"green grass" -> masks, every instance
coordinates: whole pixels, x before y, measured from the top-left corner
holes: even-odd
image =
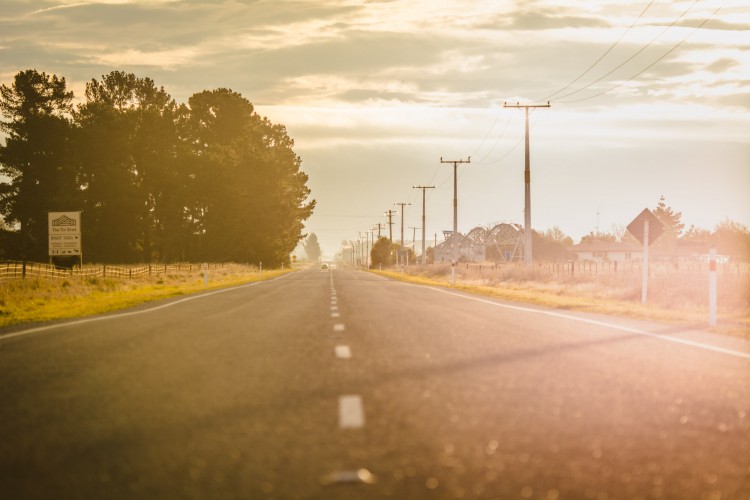
[[[133,279],[89,278],[72,277],[52,279],[36,278],[0,282],[0,327],[17,324],[64,319],[93,315],[127,308],[148,302],[199,292],[235,286],[274,278],[292,271],[288,270],[264,270],[261,276],[253,267],[230,264],[223,268],[210,271],[208,284],[204,285],[202,274],[198,271]]]
[[[458,282],[452,287],[448,276],[428,276],[390,271],[370,270],[374,274],[401,281],[423,285],[445,288],[496,298],[509,301],[558,309],[602,314],[683,325],[687,327],[708,327],[708,311],[700,308],[679,308],[663,307],[631,301],[601,298],[606,295],[592,288],[584,291],[584,287],[552,287],[546,283],[523,282],[515,283],[487,285],[465,284]],[[719,325],[711,331],[750,339],[750,318],[746,312],[731,311],[718,314]],[[600,297],[590,296],[599,292]]]

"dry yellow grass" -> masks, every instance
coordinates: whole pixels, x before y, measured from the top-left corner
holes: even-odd
[[[203,275],[201,270],[129,279],[68,277],[64,278],[28,278],[24,280],[11,280],[0,282],[0,326],[86,316],[130,307],[147,302],[202,291],[239,285],[280,276],[291,270],[264,270],[261,274],[254,266],[227,264],[221,268],[209,270],[208,284],[204,285]]]
[[[511,266],[494,269],[486,265],[480,273],[478,267],[458,269],[455,289],[511,301],[540,305],[553,308],[605,314],[686,325],[708,327],[707,277],[675,273],[652,276],[649,286],[649,300],[647,305],[641,305],[641,278],[623,273],[619,275],[608,274],[595,276],[581,273],[576,276],[552,275],[542,269],[527,269]],[[719,283],[719,325],[711,330],[750,339],[750,282],[746,274],[733,277],[725,277]],[[401,271],[371,271],[377,274],[409,282],[440,287],[450,287],[450,265],[413,266]]]

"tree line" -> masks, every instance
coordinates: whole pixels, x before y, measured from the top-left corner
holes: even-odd
[[[84,102],[76,105],[64,78],[29,69],[16,74],[11,86],[0,85],[0,128],[6,135],[5,144],[0,146],[0,173],[9,179],[0,183],[0,214],[4,221],[2,258],[48,260],[47,212],[81,211],[83,253],[85,260],[106,263],[205,261],[264,262],[267,266],[288,263],[290,254],[302,238],[303,223],[312,213],[316,202],[308,199],[307,175],[300,170],[301,162],[284,127],[258,115],[249,101],[237,92],[224,88],[194,93],[185,104],[179,104],[152,80],[116,70],[86,84]]]
[[[682,221],[682,213],[667,205],[665,198],[661,196],[655,208],[650,210],[663,226],[663,233],[649,246],[657,255],[677,257],[678,247],[683,246],[694,252],[707,252],[710,246],[714,246],[719,254],[728,256],[735,261],[750,261],[750,231],[746,226],[728,219],[717,224],[713,231],[692,226],[685,230],[685,225]],[[532,251],[534,260],[549,261],[566,261],[576,257],[572,249],[575,241],[556,226],[544,231],[532,230]],[[581,238],[580,244],[599,242],[626,242],[638,248],[642,244],[622,226],[613,226],[613,232],[593,231]],[[396,256],[401,248],[400,244],[390,242],[388,238],[381,238],[371,247],[370,258],[374,266],[388,266],[396,263]],[[350,259],[358,242],[343,240],[338,255],[343,260]],[[435,252],[433,247],[426,249],[427,263],[433,263]],[[416,257],[410,248],[409,262],[416,262]],[[488,251],[487,260],[497,260],[499,256],[491,256]]]

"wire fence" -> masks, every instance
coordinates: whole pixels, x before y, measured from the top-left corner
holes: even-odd
[[[523,263],[459,263],[455,269],[455,280],[462,284],[496,287],[522,287],[548,291],[559,294],[580,294],[606,298],[640,301],[642,281],[642,268],[640,262],[563,261],[559,262],[538,262],[527,268]],[[650,263],[648,276],[649,302],[667,307],[702,306],[708,302],[709,263],[696,261],[688,262],[656,262]],[[720,308],[750,312],[750,263],[746,262],[718,263],[716,269]],[[451,263],[438,263],[425,266],[414,265],[403,267],[403,273],[445,280],[451,276]]]
[[[508,270],[529,270],[548,274],[555,277],[566,276],[587,275],[591,276],[606,275],[623,275],[632,274],[640,276],[642,272],[642,261],[628,261],[624,262],[612,261],[601,262],[588,260],[582,261],[544,262],[536,263],[528,269],[523,262],[502,264],[484,263],[459,263],[457,267],[471,273],[477,273]],[[695,261],[674,262],[656,261],[649,263],[649,275],[708,275],[710,266],[708,262]],[[716,264],[717,275],[732,276],[750,276],[750,263],[744,262]]]
[[[131,267],[108,265],[87,265],[81,268],[77,267],[71,268],[61,268],[50,264],[33,262],[5,261],[0,263],[0,281],[30,278],[34,277],[49,278],[62,278],[75,277],[90,278],[99,277],[121,279],[127,279],[178,273],[188,273],[206,268],[211,269],[224,268],[224,263],[210,263],[206,264],[190,263],[162,264],[154,264]]]

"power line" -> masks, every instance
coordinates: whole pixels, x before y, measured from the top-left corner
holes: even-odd
[[[498,163],[502,161],[515,151],[518,146],[524,141],[524,137],[522,135],[515,144],[508,151],[497,158],[481,162],[482,164],[487,165]],[[534,109],[532,109],[531,112],[530,130],[534,130],[535,126],[537,122],[538,118],[534,117]]]
[[[627,79],[612,87],[590,96],[583,98],[564,101],[557,101],[561,103],[574,103],[589,100],[598,97],[618,88],[636,78],[649,69],[661,61],[678,48],[694,34],[698,30],[704,26],[709,21],[723,8],[726,3],[725,1],[721,6],[716,9],[712,14],[697,26],[685,37],[661,56],[644,68]]]
[[[573,80],[565,86],[546,97],[532,102],[536,103],[549,100],[556,95],[566,90],[588,73],[608,55],[631,30],[644,15],[654,2],[656,0],[651,0],[626,30],[622,34],[601,56],[584,71]],[[484,144],[500,118],[500,112],[498,112],[491,126],[477,148],[472,152],[471,156],[474,156],[481,148]],[[490,155],[502,138],[510,123],[510,117],[503,130],[491,148],[483,157],[475,162],[481,163]],[[505,155],[500,159],[505,159],[512,150]],[[500,160],[496,160],[489,163],[493,163]],[[434,183],[435,174],[432,181]]]
[[[692,9],[700,0],[696,0],[676,18],[663,30],[649,42],[620,64],[599,78],[578,89],[558,97],[553,100],[560,102],[559,99],[563,99],[582,91],[603,80],[618,70],[631,61],[649,47],[665,33],[670,29]]]
[[[641,12],[639,15],[614,43],[593,63],[585,70],[573,80],[564,87],[549,95],[541,99],[532,102],[537,102],[548,101],[558,94],[568,89],[590,71],[606,57],[619,43],[625,37],[651,6],[655,0],[652,0]]]
[[[500,142],[500,141],[504,136],[507,130],[512,119],[512,114],[506,123],[506,124],[502,131],[490,149],[483,157],[476,161],[476,163],[482,163],[494,150]]]

